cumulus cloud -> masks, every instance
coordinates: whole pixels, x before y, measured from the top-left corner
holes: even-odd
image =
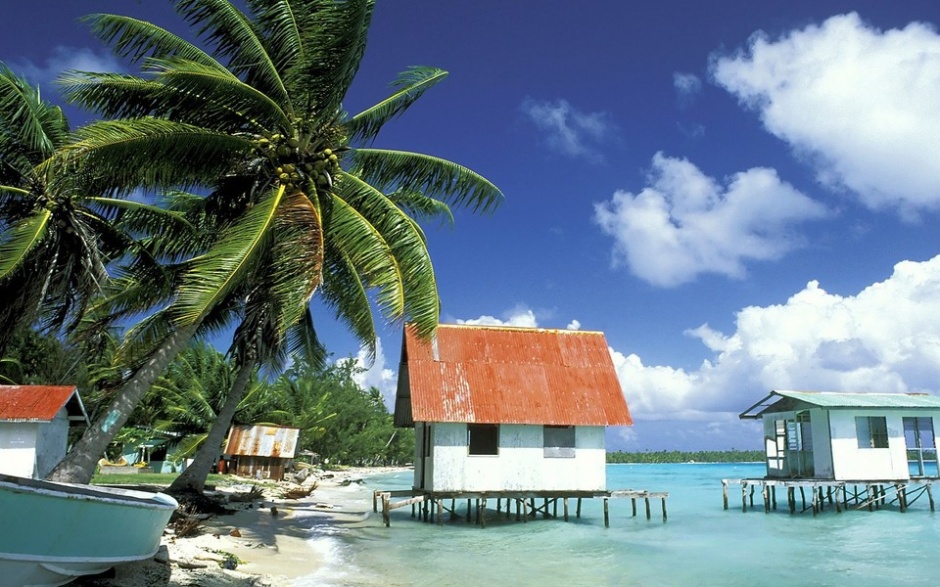
[[[935,106],[940,98],[940,37],[931,25],[914,22],[902,29],[882,31],[868,25],[853,12],[773,38],[759,31],[740,53],[713,57],[711,72],[714,81],[737,97],[745,106],[758,112],[765,129],[783,140],[814,165],[820,182],[833,188],[851,190],[871,209],[895,207],[905,216],[913,216],[920,210],[940,208],[940,160],[935,155],[940,149],[940,110]]]
[[[483,315],[477,318],[471,319],[457,319],[455,323],[459,324],[489,326],[537,327],[538,323],[535,313],[529,308],[522,306],[518,306],[505,314],[503,319],[488,315]]]
[[[701,79],[697,76],[691,73],[675,72],[673,75],[673,84],[677,94],[677,98],[680,106],[684,107],[689,105],[701,91],[702,85]]]
[[[699,274],[714,273],[740,279],[745,273],[745,261],[776,260],[802,243],[792,228],[799,223],[825,216],[825,208],[779,179],[774,169],[753,168],[727,178],[723,184],[706,175],[688,160],[671,158],[657,152],[653,159],[647,187],[637,194],[618,190],[609,201],[595,204],[595,220],[606,234],[615,238],[614,262],[626,264],[634,275],[656,286],[672,287],[694,280]]]
[[[849,297],[828,293],[814,280],[784,303],[765,307],[747,307],[736,313],[736,331],[727,335],[704,325],[685,333],[699,339],[712,355],[693,370],[657,365],[646,365],[638,355],[611,351],[626,398],[635,418],[653,420],[711,421],[736,415],[774,389],[892,392],[940,392],[940,256],[925,262],[906,261],[896,264],[892,276]]]
[[[112,56],[106,52],[97,53],[89,48],[79,48],[59,46],[54,48],[50,57],[40,64],[28,60],[20,61],[15,61],[9,64],[14,71],[25,77],[33,84],[38,84],[44,88],[54,87],[54,82],[60,75],[69,70],[103,72],[119,72],[123,70],[121,64]]]
[[[374,361],[369,361],[368,351],[361,348],[354,360],[356,365],[360,370],[353,375],[353,379],[362,389],[379,388],[386,406],[390,412],[394,412],[395,399],[397,384],[397,372],[387,367],[387,361],[381,339],[377,336],[375,357]]]
[[[520,108],[524,115],[544,133],[545,141],[549,148],[567,156],[582,158],[595,162],[602,162],[604,158],[597,148],[607,140],[613,129],[613,125],[608,114],[600,112],[590,113],[581,112],[562,99],[554,102],[525,99]]]

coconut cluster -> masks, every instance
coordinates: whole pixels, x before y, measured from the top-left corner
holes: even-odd
[[[338,156],[330,147],[323,145],[314,146],[296,137],[285,137],[279,133],[260,138],[256,141],[258,148],[267,159],[279,184],[284,185],[288,193],[298,190],[315,191],[328,191],[332,188],[334,175],[341,170]]]

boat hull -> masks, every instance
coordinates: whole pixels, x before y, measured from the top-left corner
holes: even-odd
[[[0,587],[40,587],[62,585],[79,576],[103,572],[117,564],[152,558],[157,551],[163,531],[178,503],[168,495],[85,485],[54,483],[0,475],[0,574]]]

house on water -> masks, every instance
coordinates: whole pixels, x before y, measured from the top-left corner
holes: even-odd
[[[440,324],[432,341],[420,340],[411,326],[405,328],[395,407],[395,425],[416,428],[414,489],[434,495],[466,496],[485,493],[496,497],[538,492],[560,496],[606,492],[605,427],[633,425],[604,336],[601,332]]]
[[[88,416],[75,386],[0,385],[0,473],[29,478],[43,479],[66,455],[69,427],[72,423],[88,423]]]
[[[227,471],[241,476],[281,481],[295,456],[300,432],[299,428],[265,425],[235,425],[231,427],[224,452]],[[222,463],[220,463],[220,473],[222,468]]]
[[[933,423],[940,418],[940,397],[917,393],[850,393],[787,391],[775,390],[740,415],[741,419],[762,419],[768,478],[807,478],[839,481],[860,480],[906,480],[912,477],[937,477],[937,454]]]

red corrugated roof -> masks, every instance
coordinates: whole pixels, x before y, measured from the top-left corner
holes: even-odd
[[[411,327],[406,327],[403,346],[403,364],[400,368],[395,420],[397,425],[411,425],[416,421],[533,424],[538,425],[633,425],[603,333],[579,331],[457,325],[439,325],[434,340],[427,342],[418,339]]]
[[[48,386],[30,385],[18,386],[0,385],[0,420],[9,421],[52,421],[61,408],[66,405],[77,392],[75,386]],[[79,410],[84,414],[84,407]]]

